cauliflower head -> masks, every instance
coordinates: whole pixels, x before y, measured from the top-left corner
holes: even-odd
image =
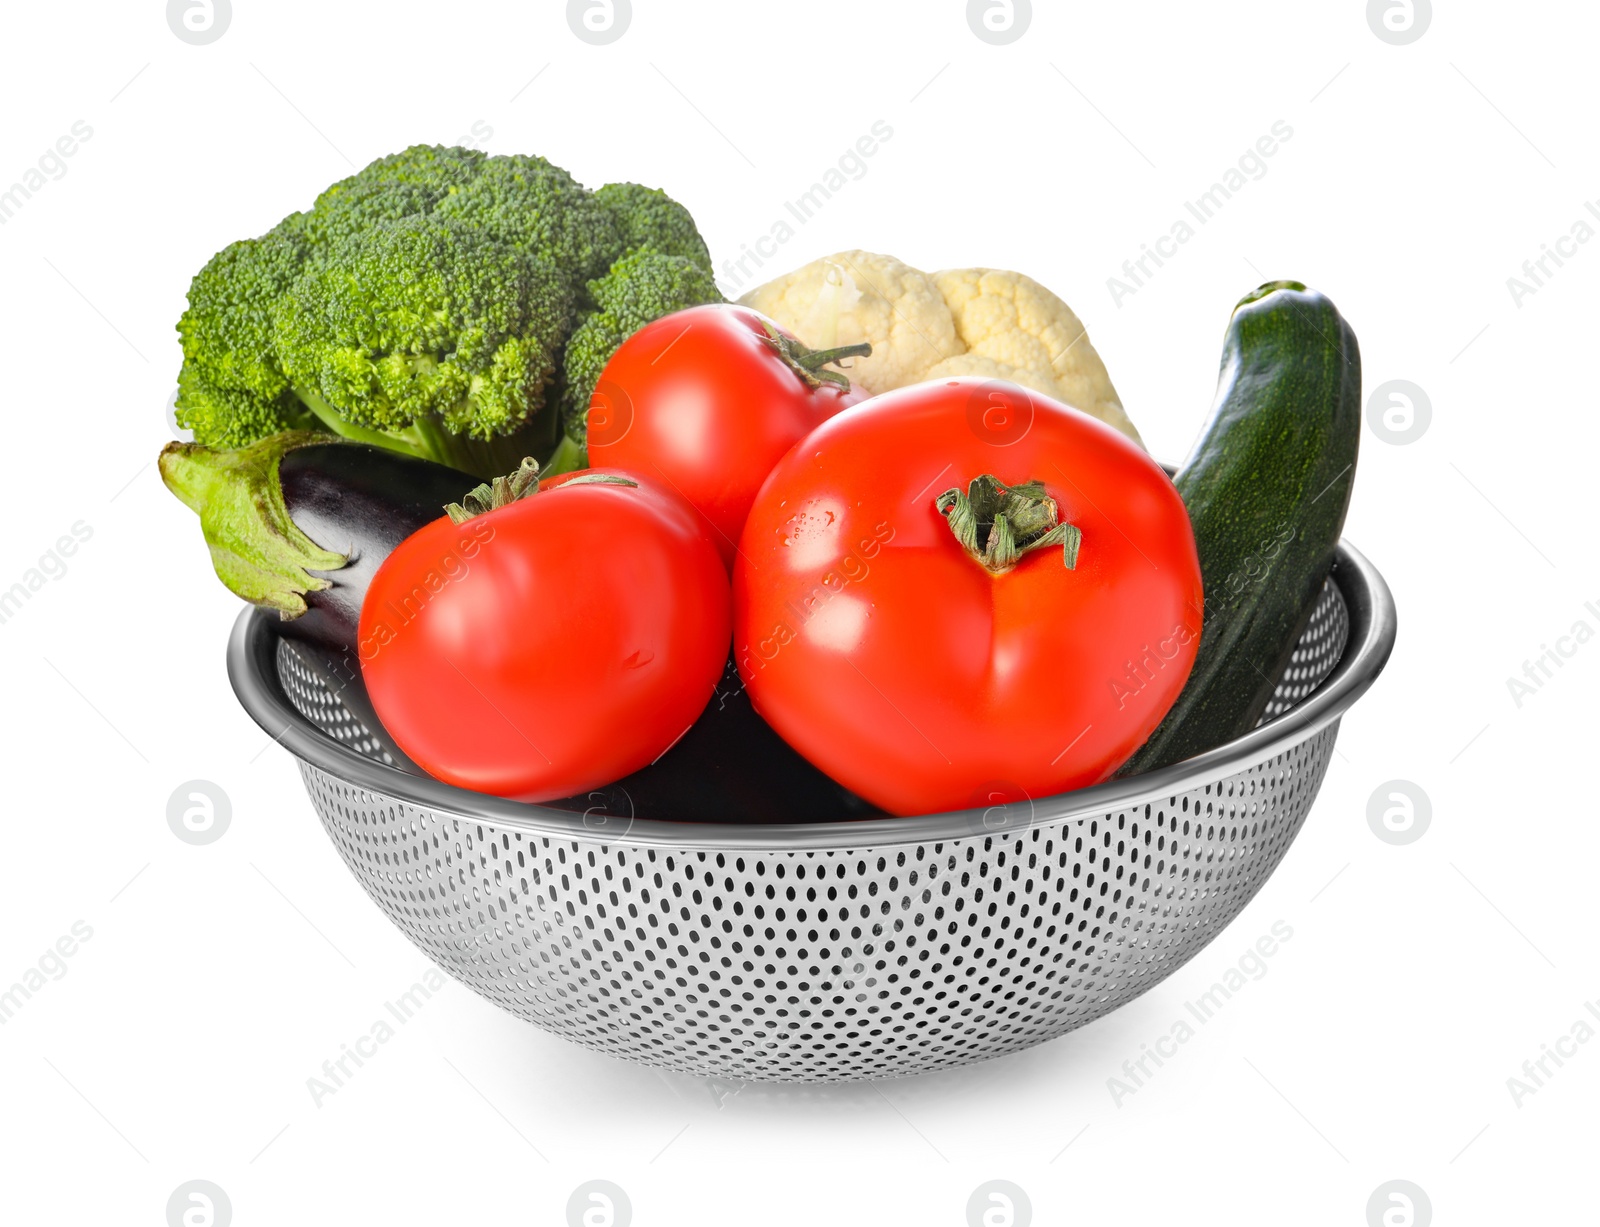
[[[1007,380],[1080,409],[1143,444],[1080,320],[1065,302],[1033,279],[1016,272],[972,267],[926,274],[892,257],[848,250],[816,261],[747,293],[739,302],[766,314],[810,346],[822,348],[868,340],[874,347],[872,357],[853,360],[848,372],[853,381],[872,395],[929,379],[966,375]]]

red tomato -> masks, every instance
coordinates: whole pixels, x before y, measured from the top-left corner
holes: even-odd
[[[791,745],[837,781],[893,814],[928,813],[1040,798],[1105,780],[1153,731],[1185,683],[1198,647],[1204,591],[1186,508],[1164,472],[1128,438],[1077,411],[1009,384],[958,378],[891,391],[829,420],[780,462],[761,489],[745,528],[735,572],[735,652],[756,709]],[[940,496],[987,474],[1012,487],[1038,480],[1043,490],[1013,492],[1010,518],[1023,541],[1051,524],[1045,495],[1056,504],[1060,522],[1079,529],[1075,566],[1066,564],[1071,532],[1062,527],[1001,573],[994,573],[956,538],[961,500]],[[990,534],[981,526],[974,542],[981,551]]]
[[[785,452],[820,423],[865,395],[824,381],[818,387],[779,352],[766,325],[797,346],[793,338],[750,308],[712,303],[659,318],[633,334],[613,355],[596,386],[589,413],[588,446],[591,463],[636,473],[678,493],[708,519],[725,562],[731,565],[745,519],[760,483]]]
[[[358,633],[363,677],[378,716],[400,747],[431,775],[462,787],[530,802],[565,797],[614,781],[654,761],[684,733],[704,708],[727,663],[731,612],[727,574],[702,520],[677,497],[623,474],[629,484],[585,484],[585,472],[457,525],[443,517],[406,538],[378,569],[363,603]]]

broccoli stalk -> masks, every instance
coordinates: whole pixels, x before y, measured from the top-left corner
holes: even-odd
[[[316,391],[297,386],[294,390],[310,416],[309,427],[320,428],[343,439],[378,446],[403,455],[428,460],[478,476],[507,466],[510,457],[549,454],[559,420],[554,414],[541,415],[537,421],[511,435],[483,439],[451,434],[434,415],[419,417],[404,429],[375,430],[359,425],[339,415]]]

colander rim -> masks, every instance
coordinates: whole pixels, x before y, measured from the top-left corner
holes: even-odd
[[[277,614],[250,606],[235,621],[227,651],[228,676],[239,702],[259,726],[300,760],[350,785],[460,820],[568,840],[708,851],[842,852],[964,839],[987,834],[980,808],[919,816],[796,824],[699,823],[595,816],[485,795],[410,773],[371,759],[329,736],[299,712],[286,697],[276,670]],[[1349,636],[1339,662],[1313,693],[1277,718],[1194,758],[1151,772],[1033,801],[1027,828],[1058,825],[1164,800],[1246,770],[1309,738],[1339,718],[1372,685],[1390,657],[1397,630],[1397,614],[1391,592],[1377,569],[1354,547],[1341,540],[1330,577],[1339,588],[1350,617]],[[1020,828],[1011,825],[1004,833],[1014,838]]]

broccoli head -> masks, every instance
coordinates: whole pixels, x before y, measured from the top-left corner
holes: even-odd
[[[464,148],[418,145],[377,161],[325,190],[307,212],[292,214],[267,235],[233,244],[209,261],[191,283],[188,307],[178,325],[184,356],[176,414],[201,445],[240,448],[281,430],[320,428],[490,476],[513,469],[525,454],[544,458],[561,435],[562,353],[576,324],[601,315],[574,340],[584,405],[598,371],[621,337],[649,319],[647,302],[669,311],[712,295],[707,252],[686,210],[662,193],[630,184],[612,184],[592,194],[542,157],[492,155]],[[622,256],[644,253],[681,258],[704,270],[703,284],[689,292],[690,272],[664,267],[640,279],[637,297],[598,303],[590,286],[633,278],[618,271]]]
[[[563,451],[586,447],[588,407],[597,381],[613,354],[631,334],[657,318],[685,308],[723,300],[707,266],[679,255],[664,255],[645,249],[619,259],[604,277],[594,280],[586,288],[598,308],[583,319],[573,331],[564,355],[563,414],[566,434]]]
[[[281,297],[274,315],[274,347],[287,377],[304,403],[334,432],[432,458],[460,462],[448,437],[486,441],[517,432],[539,408],[570,326],[571,296],[563,271],[476,228],[435,214],[377,223],[361,236],[347,239],[324,259],[312,263]]]

